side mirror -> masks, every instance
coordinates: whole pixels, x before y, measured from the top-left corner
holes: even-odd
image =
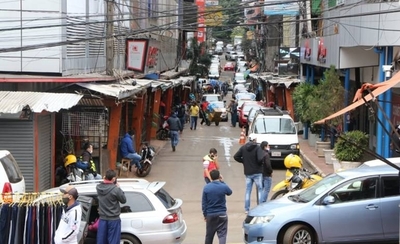
[[[329,205],[332,204],[336,202],[336,199],[332,196],[327,196],[323,199],[322,203],[325,205]]]

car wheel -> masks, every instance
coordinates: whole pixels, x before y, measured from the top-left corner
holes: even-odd
[[[276,192],[276,193],[272,195],[271,200],[279,198],[283,196],[289,192],[287,189],[283,189],[285,190],[280,190]]]
[[[309,227],[302,225],[298,224],[300,225],[294,225],[288,228],[284,234],[283,243],[288,244],[302,243],[307,244],[315,244],[316,240],[315,236]]]
[[[121,236],[120,243],[127,244],[140,244],[140,241],[135,237],[131,235],[127,234],[121,234]]]

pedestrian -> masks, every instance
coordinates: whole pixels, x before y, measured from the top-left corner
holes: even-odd
[[[238,118],[237,111],[238,113],[237,109],[238,105],[234,99],[232,99],[230,104],[229,106],[229,110],[231,114],[231,127],[236,127],[236,125]]]
[[[239,149],[235,154],[234,157],[235,160],[243,164],[246,185],[245,200],[245,213],[247,214],[250,208],[250,200],[253,183],[255,183],[257,191],[257,200],[259,205],[261,203],[263,186],[262,179],[263,181],[262,172],[263,174],[262,167],[263,161],[262,161],[265,154],[258,145],[255,140],[251,140],[241,147]]]
[[[263,184],[262,197],[261,202],[265,202],[268,200],[268,196],[271,188],[272,182],[272,175],[273,171],[272,166],[270,161],[270,157],[269,153],[270,149],[269,145],[267,141],[263,141],[262,143],[261,141],[260,147],[264,152],[264,156],[262,161],[263,163],[262,168],[263,166]]]
[[[212,170],[210,174],[212,181],[204,186],[203,190],[202,199],[202,209],[204,218],[206,222],[206,227],[205,244],[212,244],[216,232],[219,240],[219,244],[226,244],[228,225],[228,220],[226,202],[226,196],[229,196],[233,193],[229,186],[220,180],[220,172],[217,170]]]
[[[199,114],[200,109],[195,100],[192,105],[189,109],[189,110],[191,121],[190,129],[192,130],[192,129],[196,130],[197,126],[197,121]]]
[[[201,125],[206,122],[206,112],[208,108],[209,102],[205,99],[207,98],[203,98],[202,101],[201,106],[200,104],[201,113],[201,117],[202,119],[200,123]]]
[[[126,133],[121,142],[120,149],[121,155],[124,159],[125,158],[131,159],[130,168],[129,166],[129,171],[131,171],[132,166],[135,165],[140,171],[141,167],[140,161],[141,157],[136,151],[135,148],[135,144],[133,139],[134,135],[134,131],[132,130],[131,130],[127,133]]]
[[[174,153],[179,142],[179,132],[183,130],[183,127],[178,117],[177,117],[176,113],[172,112],[170,117],[168,118],[167,122],[169,126],[171,142],[172,150]]]
[[[182,130],[180,132],[182,133],[184,128],[185,120],[186,109],[185,106],[185,101],[183,101],[182,104],[177,105],[176,108],[177,116],[179,119],[182,126]]]
[[[88,172],[87,176],[88,180],[98,180],[103,179],[101,175],[97,173],[96,166],[93,160],[92,154],[93,152],[93,146],[90,142],[86,142],[83,147],[84,150],[81,155],[76,165],[77,167],[88,171]]]
[[[210,174],[211,171],[214,170],[219,170],[219,166],[217,154],[217,150],[215,148],[211,148],[209,151],[209,154],[205,155],[203,158],[203,159],[204,179],[207,184],[211,182],[212,180]]]
[[[96,187],[98,197],[99,205],[99,220],[97,234],[97,244],[119,244],[121,235],[121,223],[120,214],[121,212],[120,203],[125,204],[126,202],[126,198],[124,193],[119,186],[117,182],[115,170],[108,169],[103,182],[99,183]]]
[[[59,189],[63,193],[62,200],[66,207],[66,208],[63,212],[54,237],[54,244],[78,244],[78,235],[81,221],[82,211],[80,204],[77,200],[78,196],[78,192],[77,189],[70,185],[63,189]]]

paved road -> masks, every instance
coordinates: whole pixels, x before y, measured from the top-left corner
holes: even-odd
[[[242,223],[245,217],[244,208],[245,178],[243,174],[243,165],[235,162],[232,156],[239,148],[239,141],[240,129],[230,127],[228,122],[223,122],[218,126],[214,126],[198,125],[197,130],[189,130],[187,124],[175,153],[168,142],[161,150],[153,165],[152,171],[148,177],[145,177],[150,181],[155,180],[167,182],[165,188],[173,197],[180,198],[184,201],[183,208],[183,215],[188,227],[188,232],[184,244],[199,244],[204,243],[205,227],[201,209],[201,198],[203,186],[205,185],[202,172],[202,157],[208,153],[209,148],[214,147],[218,150],[218,156],[221,167],[221,171],[227,184],[232,188],[233,194],[227,198],[227,203],[229,220],[228,239],[228,243],[243,243],[243,238]],[[273,175],[273,185],[284,178],[284,170],[275,169]],[[254,187],[251,207],[256,205],[255,189]],[[218,243],[216,237],[213,243]]]

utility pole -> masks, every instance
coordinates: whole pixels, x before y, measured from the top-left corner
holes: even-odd
[[[114,65],[114,36],[113,38],[114,32],[113,20],[114,18],[114,0],[105,0],[106,2],[106,6],[107,10],[106,19],[107,23],[106,24],[106,37],[107,35],[106,42],[106,74],[109,75],[113,75]]]

